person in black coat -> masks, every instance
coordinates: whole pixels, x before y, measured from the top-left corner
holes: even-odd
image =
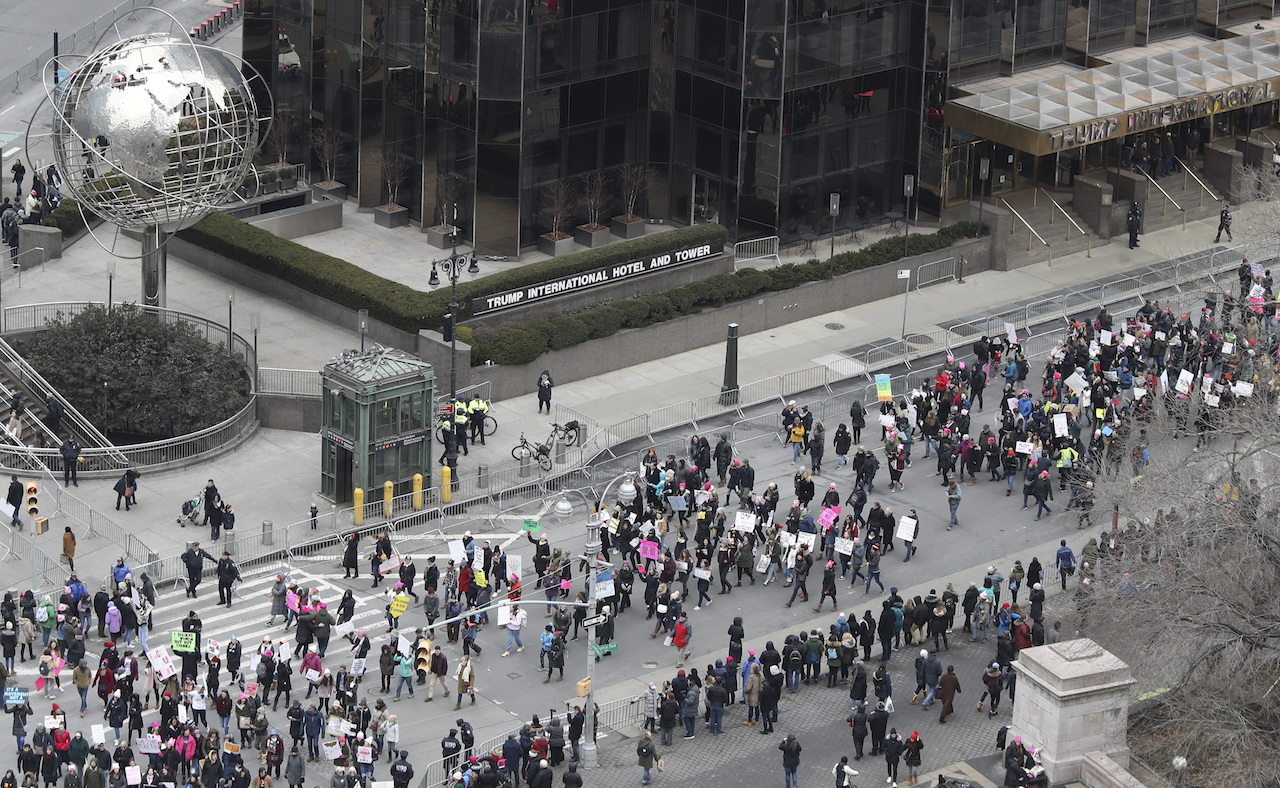
[[[877,624],[872,615],[870,610],[864,611],[864,617],[858,623],[858,638],[863,651],[863,661],[870,660],[871,656],[871,650],[874,644],[877,632]]]
[[[854,401],[851,406],[850,411],[850,423],[849,428],[852,435],[852,443],[860,443],[861,439],[861,431],[865,428],[866,412],[860,401]]]
[[[878,703],[875,711],[868,716],[868,725],[871,737],[872,746],[871,755],[875,756],[881,754],[884,745],[889,713],[885,711],[883,703]]]
[[[895,727],[893,728],[881,746],[887,765],[888,780],[896,785],[899,763],[906,745],[899,737]]]
[[[344,579],[348,579],[352,577],[354,572],[354,578],[359,578],[359,532],[353,532],[346,538],[343,561],[344,573]]]
[[[763,722],[762,734],[772,733],[774,729],[773,723],[776,718],[781,689],[780,681],[776,686],[773,680],[775,676],[771,675],[762,686],[760,693],[760,711]],[[782,676],[780,669],[775,666],[770,669],[770,675],[776,671],[776,678],[780,680]]]
[[[847,721],[850,726],[855,748],[855,760],[860,760],[863,756],[864,742],[869,730],[868,725],[869,716],[866,711],[865,704],[859,703],[856,709]]]
[[[554,383],[548,371],[544,370],[538,381],[538,391],[539,413],[543,412],[544,406],[547,413],[551,413],[551,396]]]

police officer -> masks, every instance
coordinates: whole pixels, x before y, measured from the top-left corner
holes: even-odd
[[[1138,236],[1142,221],[1142,211],[1135,199],[1131,205],[1127,219],[1127,225],[1129,232],[1129,249],[1135,248],[1139,245]]]
[[[464,455],[469,454],[467,443],[468,411],[466,403],[461,400],[454,401],[454,423],[457,446],[461,449]]]
[[[217,567],[217,572],[219,591],[219,604],[225,604],[230,608],[232,603],[232,585],[234,581],[241,579],[240,571],[231,557],[229,551],[224,551]]]
[[[457,767],[459,763],[462,745],[457,736],[458,730],[455,728],[450,728],[448,736],[441,740],[442,756],[445,762],[445,773],[452,773]]]
[[[488,403],[477,393],[467,406],[470,429],[470,440],[473,445],[479,440],[481,445],[485,445],[484,428],[484,423],[489,407]]]
[[[411,765],[407,761],[407,751],[400,750],[399,755],[399,759],[393,763],[390,770],[394,788],[408,788],[409,785],[414,775],[414,771]]]
[[[1220,213],[1220,220],[1215,239],[1215,243],[1219,243],[1222,233],[1225,231],[1228,236],[1229,242],[1233,242],[1231,229],[1232,217],[1228,203],[1224,201],[1222,209]]]

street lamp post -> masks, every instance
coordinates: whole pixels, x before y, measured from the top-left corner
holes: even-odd
[[[459,255],[458,248],[457,207],[456,202],[453,207],[452,238],[452,249],[449,257],[441,260],[433,261],[429,281],[429,286],[436,287],[440,284],[438,269],[442,269],[449,278],[451,287],[451,298],[447,325],[451,346],[450,387],[450,404],[455,403],[457,394],[456,379],[456,337],[458,306],[456,291],[456,285],[464,264],[468,273],[475,274],[480,272],[474,251]]]
[[[911,202],[911,198],[914,192],[914,176],[907,173],[904,177],[904,215],[903,219],[904,223],[904,258],[909,256],[909,222]]]
[[[573,509],[564,492],[574,492],[583,497],[588,506],[587,537],[585,556],[590,567],[587,574],[588,586],[588,616],[594,616],[598,598],[597,581],[600,564],[601,543],[599,511],[605,508],[609,490],[616,482],[623,481],[618,490],[618,499],[629,505],[638,495],[633,473],[630,471],[611,480],[604,488],[604,493],[596,503],[596,511],[590,511],[590,503],[580,491],[563,491],[553,510],[559,520],[565,522],[572,517]],[[595,626],[588,628],[588,646],[586,650],[588,687],[584,711],[586,718],[583,743],[580,747],[580,766],[587,769],[598,767],[598,752],[596,744],[596,719],[594,697],[594,667],[596,658],[592,647],[595,636]]]

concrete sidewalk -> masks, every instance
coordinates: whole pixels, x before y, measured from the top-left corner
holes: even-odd
[[[74,491],[97,509],[143,535],[144,541],[166,554],[205,529],[177,528],[177,506],[213,477],[238,511],[240,528],[257,528],[263,519],[282,524],[303,520],[319,486],[320,443],[316,435],[263,429],[233,453],[181,470],[146,475],[140,485],[140,509],[116,515],[110,481],[92,482]],[[911,295],[908,306],[908,330],[925,332],[949,321],[997,312],[1013,303],[1148,266],[1209,247],[1216,224],[1206,221],[1145,236],[1142,248],[1130,251],[1121,242],[1098,248],[1091,259],[1079,254],[1005,273],[984,273],[966,277],[966,284],[945,283]],[[557,385],[553,398],[607,426],[662,406],[717,392],[722,380],[723,346],[716,344],[592,379]],[[740,383],[812,367],[842,356],[841,350],[898,334],[901,329],[903,299],[895,298],[854,307],[741,338],[740,347]],[[261,314],[260,365],[317,370],[340,350],[358,346],[359,335],[242,288],[234,292],[233,321],[237,331],[248,334],[250,312]],[[5,305],[105,298],[111,257],[88,238],[67,249],[62,259],[23,273],[21,286],[5,287]],[[471,475],[480,462],[494,469],[513,466],[510,449],[522,431],[539,440],[545,435],[550,417],[539,415],[534,395],[493,403],[500,431],[462,460],[462,474]],[[169,258],[170,307],[225,322],[230,283],[173,257]],[[136,300],[138,280],[131,261],[118,262],[114,289],[116,300]],[[1249,235],[1250,205],[1237,211],[1242,236]],[[91,558],[94,570],[114,551],[109,548]],[[482,380],[483,368],[474,368],[475,380]]]

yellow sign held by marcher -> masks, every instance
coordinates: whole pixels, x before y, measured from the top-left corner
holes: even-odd
[[[393,599],[390,605],[390,612],[393,618],[399,618],[408,608],[410,601],[409,597],[401,595],[397,595]]]

